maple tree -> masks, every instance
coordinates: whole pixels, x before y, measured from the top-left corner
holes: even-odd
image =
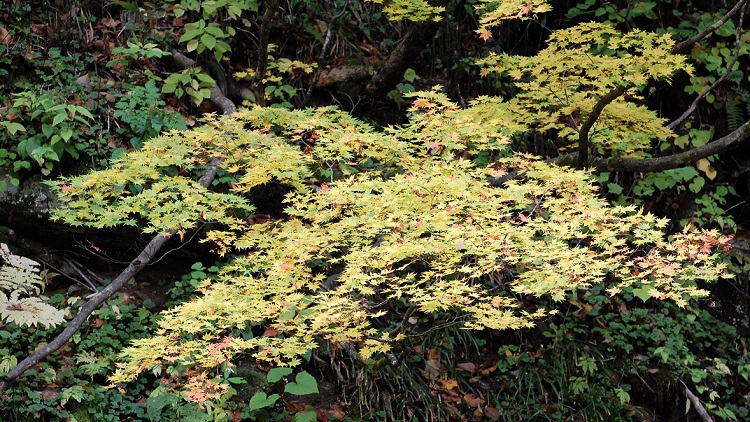
[[[486,96],[461,109],[437,91],[417,94],[410,124],[379,131],[334,108],[295,110],[255,107],[219,119],[210,117],[200,129],[163,135],[104,170],[55,183],[66,206],[56,214],[66,222],[99,227],[145,223],[145,233],[183,233],[207,222],[216,224],[204,237],[222,254],[239,254],[224,269],[218,282],[203,285],[200,298],[167,311],[154,338],[139,340],[123,352],[124,366],[111,378],[115,382],[128,381],[142,371],[177,362],[191,362],[210,368],[244,352],[277,365],[297,365],[301,356],[323,341],[355,343],[363,360],[392,350],[410,334],[407,321],[386,324],[392,311],[403,306],[423,314],[454,313],[468,329],[512,329],[530,326],[548,311],[524,309],[518,297],[548,295],[560,301],[571,291],[606,282],[612,294],[634,284],[655,298],[685,303],[687,297],[705,294],[695,283],[718,279],[725,269],[716,256],[729,242],[715,232],[688,230],[667,242],[662,231],[666,223],[633,207],[614,207],[601,200],[586,173],[511,154],[510,137],[535,125],[555,125],[575,108],[585,117],[611,87],[587,81],[585,90],[579,74],[564,79],[553,70],[560,66],[575,70],[566,60],[592,60],[605,39],[646,51],[641,55],[622,58],[601,57],[600,74],[586,68],[588,75],[635,87],[650,78],[668,77],[680,68],[683,58],[670,56],[671,39],[640,32],[624,35],[602,25],[585,25],[557,33],[553,40],[576,39],[583,52],[571,52],[554,44],[534,59],[510,58],[509,72],[522,76],[523,68],[545,67],[548,84],[570,85],[570,104],[557,114],[544,111],[558,106],[537,101],[547,93],[542,85],[528,85],[528,91],[508,102]],[[644,136],[670,136],[657,116],[635,103],[618,100],[595,121],[602,128],[593,140],[600,149],[636,154]],[[256,223],[252,206],[242,194],[272,181],[294,189],[286,200],[288,219]],[[217,156],[233,182],[223,194],[203,188],[188,176]],[[229,335],[232,330],[260,325],[272,327],[271,335],[242,338]],[[504,156],[486,167],[471,160],[482,151]],[[517,177],[493,189],[488,179],[511,171],[520,171]]]
[[[418,314],[440,322],[451,318],[467,329],[521,329],[556,311],[530,305],[528,298],[547,296],[558,302],[579,290],[602,284],[612,296],[634,286],[643,296],[684,305],[688,299],[708,294],[697,285],[727,275],[719,254],[728,250],[730,239],[715,231],[690,229],[666,238],[666,221],[633,207],[607,204],[585,168],[648,162],[652,143],[677,137],[665,121],[639,102],[642,88],[651,81],[668,81],[679,72],[693,72],[670,36],[635,30],[624,33],[607,24],[585,23],[552,33],[544,50],[533,56],[491,55],[480,61],[485,75],[507,75],[515,81],[519,92],[510,99],[482,96],[461,107],[436,88],[413,95],[408,123],[380,130],[334,107],[299,110],[252,106],[222,117],[209,116],[195,130],[167,132],[115,161],[111,168],[51,183],[63,204],[54,215],[69,224],[95,227],[136,226],[164,241],[206,227],[204,238],[219,255],[231,257],[216,280],[204,283],[197,298],[164,312],[158,332],[122,351],[122,366],[110,379],[113,383],[128,382],[144,372],[195,365],[207,371],[245,354],[273,366],[299,365],[303,356],[323,344],[347,344],[359,359],[370,364],[400,351],[419,332],[410,319]],[[513,152],[513,138],[525,133],[551,131],[568,141],[580,171]],[[492,28],[507,19],[527,19],[550,9],[544,1],[480,2],[480,39],[490,39]],[[251,190],[272,183],[288,188],[284,219],[261,219],[250,199]],[[391,2],[385,10],[395,17],[420,21],[439,18],[441,9],[424,2]],[[185,386],[187,399],[199,402],[219,397],[226,386],[198,371]],[[209,185],[220,166],[223,183]],[[744,140],[744,128],[731,141]],[[692,161],[716,151],[706,149]]]

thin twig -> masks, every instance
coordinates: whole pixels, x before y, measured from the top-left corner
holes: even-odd
[[[276,8],[277,0],[270,0],[267,5],[262,18],[261,31],[258,50],[258,62],[252,82],[252,86],[256,93],[257,104],[264,105],[265,101],[265,97],[263,80],[267,69],[268,61],[268,46],[269,42],[271,21],[276,12]]]
[[[314,78],[307,90],[304,98],[299,107],[300,108],[304,108],[308,102],[311,96],[313,90],[317,85],[324,67],[325,61],[328,56],[328,49],[332,38],[332,34],[335,23],[338,19],[344,15],[349,4],[349,0],[347,1],[343,9],[338,14],[333,16],[327,26],[326,36],[318,60],[318,69]]]
[[[698,397],[688,389],[687,385],[681,380],[679,381],[683,386],[683,392],[692,405],[696,412],[700,417],[703,422],[713,422],[713,420],[703,405]]]

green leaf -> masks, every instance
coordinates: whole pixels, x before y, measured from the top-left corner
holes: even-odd
[[[14,135],[18,132],[26,132],[26,131],[25,127],[21,124],[14,122],[3,121],[1,123],[11,135]]]
[[[255,410],[271,406],[276,403],[280,396],[277,394],[273,394],[269,396],[264,392],[256,392],[251,398],[248,403],[248,404],[250,410]]]
[[[609,193],[613,194],[618,195],[623,192],[623,187],[618,184],[614,183],[608,183],[607,186]]]
[[[319,392],[317,382],[314,377],[307,372],[303,371],[296,375],[296,382],[288,383],[285,387],[284,391],[287,393],[297,395],[303,395],[317,393]]]
[[[675,182],[674,178],[667,174],[662,174],[657,176],[654,180],[654,184],[657,188],[661,190],[665,190],[675,186]]]
[[[267,379],[269,383],[274,383],[278,381],[283,377],[291,374],[294,371],[290,368],[286,367],[277,367],[271,369],[267,374]]]
[[[67,119],[68,117],[67,113],[60,113],[54,116],[51,126],[55,126],[61,123]]]
[[[75,385],[63,389],[62,391],[60,403],[64,406],[70,399],[72,399],[79,403],[80,403],[84,396],[84,392],[83,388],[79,385]]]
[[[416,78],[416,73],[413,68],[409,68],[405,71],[403,79],[409,82],[414,82],[414,81]]]
[[[317,412],[314,410],[308,410],[296,413],[292,419],[293,422],[313,422],[317,421]]]
[[[205,28],[205,34],[209,34],[215,38],[225,38],[227,35],[223,32],[221,28],[214,26],[209,26]]]
[[[653,286],[648,285],[644,285],[636,289],[635,287],[633,290],[633,295],[638,298],[645,302],[646,301],[651,298],[652,298],[652,296],[650,292],[653,288]]]
[[[195,29],[189,30],[184,33],[180,38],[178,42],[181,43],[199,38],[204,32],[203,28],[197,28]]]
[[[695,177],[689,185],[688,187],[692,193],[699,193],[703,187],[705,183],[705,179],[702,177]]]
[[[65,128],[60,131],[60,135],[61,139],[65,142],[69,141],[73,135],[73,131],[69,128]]]
[[[186,51],[189,52],[195,51],[198,48],[199,44],[199,40],[197,39],[193,39],[189,41],[186,46]]]
[[[75,106],[74,111],[75,109],[75,113],[82,115],[90,119],[94,119],[93,115],[84,107],[80,106]]]
[[[209,50],[213,50],[216,44],[216,39],[215,37],[211,35],[206,33],[201,36],[200,40]]]
[[[201,84],[205,86],[209,86],[215,83],[215,81],[210,75],[203,73],[198,73],[194,75],[201,83]]]

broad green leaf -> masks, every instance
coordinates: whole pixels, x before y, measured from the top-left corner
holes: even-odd
[[[294,371],[290,368],[286,367],[277,367],[271,369],[267,374],[267,379],[269,383],[274,383],[278,381],[285,376],[289,375]]]
[[[254,394],[250,399],[248,403],[249,410],[255,410],[260,409],[271,406],[276,403],[280,396],[277,394],[273,394],[269,396],[264,392],[261,391]]]
[[[307,372],[304,371],[297,374],[296,378],[296,382],[291,382],[286,385],[284,391],[287,393],[297,395],[304,395],[311,394],[319,392],[317,382],[314,377]]]

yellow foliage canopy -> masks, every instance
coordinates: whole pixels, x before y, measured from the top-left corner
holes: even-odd
[[[683,305],[688,297],[704,295],[695,283],[715,280],[725,272],[717,257],[728,241],[714,232],[686,231],[666,241],[662,230],[667,222],[630,207],[611,206],[601,199],[586,172],[559,167],[512,154],[509,147],[512,136],[538,127],[574,131],[563,116],[589,114],[597,101],[614,87],[627,86],[629,95],[648,78],[667,78],[679,68],[690,70],[680,59],[669,55],[670,39],[636,31],[623,36],[610,28],[589,24],[558,32],[538,57],[494,57],[487,60],[488,71],[508,71],[526,91],[507,103],[497,98],[480,98],[462,109],[436,90],[416,95],[409,124],[380,131],[332,107],[297,111],[256,107],[239,111],[231,118],[210,118],[199,129],[165,134],[124,157],[110,169],[54,183],[65,206],[57,210],[57,217],[69,223],[101,227],[120,224],[143,225],[146,232],[185,231],[209,222],[213,226],[204,240],[214,244],[217,252],[234,256],[217,281],[201,286],[201,296],[166,312],[154,337],[137,341],[122,353],[125,362],[112,378],[115,383],[132,379],[142,371],[177,362],[212,367],[249,352],[258,360],[293,366],[321,341],[350,342],[364,359],[384,353],[410,333],[407,321],[394,321],[386,309],[407,308],[419,314],[450,316],[468,329],[516,329],[533,325],[535,319],[553,311],[524,308],[523,297],[547,295],[560,302],[569,292],[603,283],[613,295],[631,284],[647,289],[655,299],[669,299]],[[602,150],[637,155],[642,141],[669,135],[652,113],[621,98],[603,112],[593,139]],[[286,219],[261,222],[254,218],[248,191],[269,183],[279,183],[292,190],[286,199]],[[222,157],[225,184],[211,192],[194,181],[212,157]],[[519,177],[493,188],[487,179],[516,171]],[[249,338],[230,334],[264,325],[268,334]],[[488,166],[476,158],[487,153],[499,158]],[[542,97],[563,86],[567,98]]]

